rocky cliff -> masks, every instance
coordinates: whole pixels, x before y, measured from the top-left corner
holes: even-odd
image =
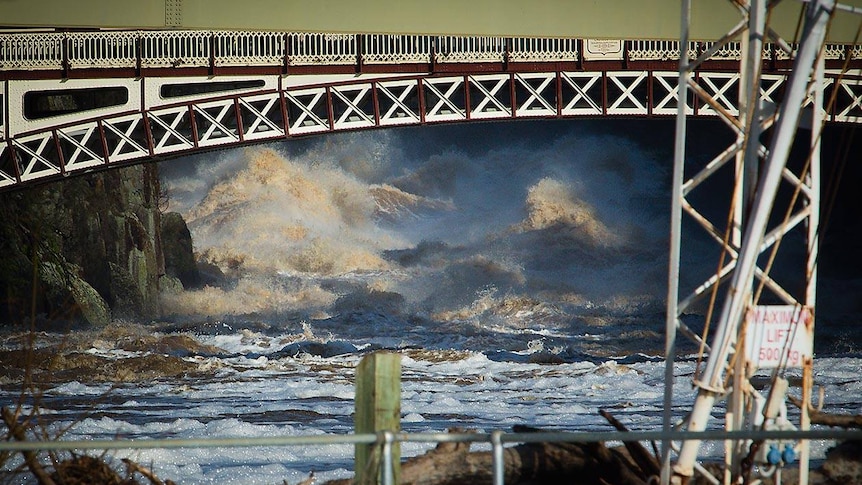
[[[0,195],[0,289],[0,323],[25,322],[31,313],[51,321],[68,321],[82,318],[94,324],[105,324],[112,318],[142,319],[159,316],[159,277],[165,273],[159,205],[160,188],[157,165],[151,163],[69,179],[26,190]]]

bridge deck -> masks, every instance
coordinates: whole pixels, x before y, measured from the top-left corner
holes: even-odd
[[[594,70],[673,70],[677,68],[680,50],[679,41],[469,36],[451,36],[277,32],[191,31],[168,31],[0,32],[0,80],[246,74],[277,74],[511,72],[546,70],[549,63],[558,64],[561,69]],[[704,63],[702,70],[737,70],[741,47],[738,41],[720,46]],[[826,44],[827,68],[840,69],[848,58],[853,67],[862,67],[862,47],[842,44]],[[765,69],[774,72],[789,69],[795,45],[768,44],[764,51]],[[714,46],[715,42],[689,42],[685,50],[691,60]]]

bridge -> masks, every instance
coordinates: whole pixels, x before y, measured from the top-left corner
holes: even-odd
[[[679,41],[565,38],[203,30],[126,30],[52,31],[0,31],[0,191],[98,169],[173,157],[198,151],[338,131],[466,121],[619,116],[636,117],[668,117],[677,115]],[[692,89],[701,96],[687,96],[686,113],[695,117],[737,116],[741,43],[690,42],[684,48],[689,60],[699,60]],[[834,42],[826,45],[825,97],[836,96],[828,115],[832,122],[855,123],[862,121],[862,76],[846,74],[848,67],[860,72],[862,48]],[[778,42],[765,45],[759,95],[769,106],[780,103],[796,46]]]
[[[369,24],[361,14],[343,24],[318,8],[335,7],[339,13],[356,12],[341,2],[323,2],[295,31],[266,30],[299,5],[291,0],[265,6],[280,17],[274,21],[224,0],[213,0],[209,14],[203,0],[152,1],[138,24],[129,12],[109,13],[99,27],[134,27],[138,30],[85,30],[88,14],[118,11],[99,0],[79,0],[91,11],[70,15],[63,1],[37,0],[51,9],[30,15],[71,19],[64,30],[0,31],[0,75],[3,115],[0,119],[0,191],[86,172],[211,149],[340,131],[452,122],[588,117],[676,117],[666,348],[664,429],[671,430],[676,332],[692,337],[709,355],[704,374],[696,380],[697,398],[684,426],[689,431],[703,432],[717,399],[727,398],[726,430],[745,430],[744,409],[762,402],[747,382],[747,355],[728,363],[745,328],[744,314],[764,288],[790,308],[814,310],[820,209],[819,123],[859,123],[862,118],[862,66],[855,38],[834,10],[862,13],[861,8],[828,0],[807,1],[800,44],[783,8],[795,2],[743,1],[719,2],[743,19],[725,23],[727,10],[692,9],[691,0],[682,0],[683,23],[677,32],[662,23],[668,2],[623,0],[612,10],[581,1],[554,12],[548,1],[536,3],[537,17],[517,17],[517,2],[503,1],[499,13],[491,2],[480,0],[471,9],[486,15],[467,36],[455,2],[442,1],[442,11],[428,12],[429,26],[420,26],[422,2],[404,2],[408,11],[389,16],[379,8],[399,8],[403,4],[383,2],[370,9],[379,17]],[[681,220],[686,214],[722,247],[721,268],[698,287],[680,289]],[[685,173],[685,117],[713,118],[726,124],[738,139],[695,173]],[[759,256],[777,249],[784,235],[797,228],[805,238],[804,286],[791,293],[760,267]],[[711,221],[687,198],[702,182],[730,164],[736,176],[727,220]],[[680,318],[693,302],[710,297],[722,284],[728,288],[712,343],[708,347]],[[695,470],[699,439],[684,440],[671,472],[672,443],[663,440],[661,483],[686,483]],[[790,144],[803,121],[812,128],[809,161],[796,173],[787,166]],[[726,442],[724,483],[740,475],[748,448],[741,440]],[[803,201],[791,203],[783,221],[774,225],[769,217],[779,185],[788,184]],[[803,401],[810,402],[813,357],[808,349],[801,364]],[[800,483],[807,483],[809,455],[807,440],[799,442]],[[7,18],[19,27],[30,25],[21,0],[7,0],[20,8]],[[769,148],[759,142],[765,129],[775,130]],[[804,406],[798,427],[807,431],[811,422]],[[319,32],[304,30],[316,25],[329,26]],[[575,20],[569,8],[584,8]],[[813,336],[813,318],[803,325]]]

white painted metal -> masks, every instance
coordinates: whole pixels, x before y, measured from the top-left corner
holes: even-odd
[[[721,60],[738,60],[742,59],[742,42],[728,42],[720,47],[711,57],[712,59]],[[715,43],[711,42],[706,42],[702,44],[705,49],[709,49]]]
[[[255,93],[265,91],[277,91],[279,87],[279,75],[251,75],[241,76],[229,75],[227,76],[188,76],[166,77],[147,77],[142,79],[144,109],[151,109],[163,106],[211,99],[215,97],[223,97],[245,93]],[[175,85],[184,86],[200,84],[241,82],[239,81],[259,81],[263,85],[259,87],[232,89],[227,89],[180,96],[168,97],[162,96],[162,89],[167,86]]]
[[[54,69],[62,66],[63,54],[63,45],[64,35],[59,33],[15,33],[0,35],[0,70],[27,70]]]
[[[97,122],[93,121],[83,124],[56,130],[59,143],[63,152],[64,168],[67,172],[84,169],[104,164],[105,160],[102,155],[101,138],[98,133],[99,126]]]
[[[435,61],[443,63],[484,62],[503,62],[506,45],[503,37],[472,37],[450,36],[440,36],[435,39],[436,54]]]
[[[107,155],[109,163],[144,158],[150,155],[145,127],[146,120],[139,112],[134,114],[103,120],[102,124],[107,140]]]
[[[414,35],[415,36],[380,34],[365,34],[363,38],[362,61],[367,64],[427,63],[431,61],[431,54],[434,42],[434,37]]]
[[[284,62],[285,50],[285,37],[283,33],[275,32],[231,31],[219,31],[213,33],[213,53],[215,66],[264,66],[279,65]]]
[[[552,116],[556,115],[557,110],[556,95],[556,85],[557,77],[555,73],[543,73],[533,74],[525,73],[523,74],[515,74],[514,79],[517,85],[521,87],[526,91],[527,95],[526,99],[522,102],[518,101],[516,108],[516,117],[529,117],[533,116],[544,117]]]
[[[288,33],[287,38],[287,47],[290,65],[316,65],[339,64],[354,64],[358,58],[355,39],[355,35],[345,34],[311,33]]]
[[[191,127],[192,122],[191,117],[192,110],[186,105],[172,108],[152,110],[147,113],[151,131],[154,153],[158,155],[166,154],[177,151],[195,148],[195,141],[192,136]]]
[[[705,89],[692,85],[707,105],[741,135],[732,149],[719,156],[722,164],[734,154],[745,163],[737,162],[737,173],[745,183],[737,183],[734,193],[738,210],[732,227],[745,229],[729,241],[732,245],[725,248],[735,260],[711,350],[703,374],[694,382],[699,391],[686,424],[688,431],[702,431],[706,428],[714,402],[726,393],[724,375],[728,370],[730,355],[736,353],[738,333],[744,332],[742,316],[751,303],[754,294],[753,285],[757,278],[789,304],[802,304],[763,273],[757,264],[758,256],[794,227],[806,220],[810,226],[808,251],[817,232],[817,218],[811,216],[819,210],[816,188],[804,187],[818,176],[806,177],[804,184],[785,167],[803,104],[809,103],[808,83],[816,63],[822,73],[822,59],[818,65],[815,60],[820,52],[834,0],[816,0],[807,7],[806,24],[775,128],[775,133],[768,151],[757,142],[765,115],[760,107],[762,96],[769,90],[760,79],[761,53],[760,42],[763,36],[767,4],[762,0],[753,0],[740,8],[748,18],[751,47],[744,43],[739,108],[734,114],[734,107],[725,94],[735,80],[729,75],[723,84],[712,82],[722,76],[713,76],[704,80]],[[809,196],[803,209],[792,215],[787,222],[768,231],[768,224],[776,192],[782,179],[795,183],[803,196]],[[683,443],[674,470],[674,481],[685,482],[693,473],[700,441],[688,440]],[[743,424],[738,415],[744,405],[742,394],[745,366],[739,361],[733,372],[733,387],[737,396],[728,406],[728,428],[737,429]],[[678,127],[675,172],[681,176],[675,179],[675,206],[682,210],[686,204],[683,186],[684,121]],[[668,319],[678,319],[678,292],[669,293]],[[671,281],[679,281],[678,251],[671,259]],[[805,303],[809,305],[808,297],[813,291],[812,271],[807,274]],[[823,74],[816,74],[816,89],[822,94]],[[749,198],[746,183],[757,183],[757,189]],[[743,209],[751,214],[749,219],[742,221],[743,206],[750,200],[752,204]],[[755,170],[764,154],[763,174],[757,174]],[[677,216],[671,232],[679,239]],[[689,68],[684,61],[680,66],[680,78]],[[687,0],[683,7],[683,23],[687,22]],[[715,238],[719,231],[703,224]],[[810,254],[804,265],[810,270],[812,263]],[[741,452],[735,445],[726,450],[731,453]],[[815,116],[814,126],[819,126],[821,118]],[[739,466],[739,461],[734,459],[728,465]],[[732,475],[726,474],[724,483],[729,483]],[[822,95],[814,94],[818,103],[822,101]],[[815,106],[815,113],[822,113],[820,106]],[[681,109],[677,121],[685,118]],[[746,148],[743,158],[740,148],[743,144]],[[667,357],[669,362],[674,358],[670,352]],[[738,255],[730,250],[738,247]],[[746,99],[755,104],[746,106]],[[812,147],[818,144],[812,138]]]
[[[314,133],[328,131],[330,128],[329,120],[327,115],[317,114],[322,109],[327,109],[326,97],[327,93],[325,88],[312,88],[285,92],[285,99],[288,105],[288,109],[295,108],[298,110],[298,115],[291,118],[288,132],[293,135]]]
[[[740,78],[740,73],[712,72],[714,73],[701,73],[699,78],[700,86],[704,88],[707,94],[723,109],[730,115],[734,117],[738,115],[737,100],[732,97],[733,89],[738,89],[738,85]],[[719,113],[717,107],[707,104],[699,108],[698,115],[717,116]]]
[[[646,72],[616,71],[607,72],[608,94],[608,98],[607,115],[645,115],[649,113],[648,102],[646,96],[647,80],[648,76]],[[611,99],[611,90],[615,87],[620,93],[615,97]],[[643,97],[637,96],[636,91],[639,87],[644,93]]]
[[[852,47],[841,44],[825,44],[825,59],[838,59],[842,60],[846,59],[848,52],[851,58],[858,59],[862,54],[862,46],[858,45]]]
[[[564,99],[565,102],[561,109],[561,113],[565,116],[588,115],[603,115],[603,108],[602,91],[601,86],[603,77],[601,72],[562,72],[561,79],[564,89],[569,88],[573,90],[575,94],[570,100]]]
[[[578,44],[576,39],[554,38],[550,39],[534,38],[512,38],[509,53],[509,61],[514,62],[537,62],[560,61],[576,61],[578,58]]]
[[[284,132],[279,92],[261,95],[242,97],[238,99],[238,107],[242,121],[244,140],[253,140],[277,138],[285,136]]]
[[[632,40],[628,50],[629,59],[634,61],[649,60],[679,60],[680,52],[679,47],[681,42],[670,40]],[[697,42],[686,42],[687,47],[686,51],[689,59],[693,59],[697,57]]]
[[[193,31],[166,30],[162,31],[144,31],[139,34],[139,40],[141,47],[141,68],[151,68],[203,67],[208,66],[212,52],[210,39],[213,34],[208,31]]]
[[[0,188],[17,184],[19,174],[29,181],[116,162],[218,146],[331,131],[422,123],[538,117],[615,116],[666,116],[675,113],[679,104],[676,72],[632,69],[623,71],[515,72],[440,76],[432,73],[235,75],[3,81],[0,100],[4,106],[0,126],[0,172]],[[99,31],[95,32],[0,34],[0,70],[32,65],[58,69],[113,68],[187,66],[276,66],[308,65],[372,63],[434,62],[512,62],[577,61],[579,40],[573,39],[408,36],[258,32],[188,31],[153,32]],[[24,94],[35,91],[55,91],[122,86],[129,91],[128,102],[118,106],[76,112],[33,120],[24,118]],[[739,74],[698,70],[698,81],[687,86],[709,99],[696,107],[689,96],[684,107],[686,115],[715,116],[739,131],[737,100],[728,94],[739,89]],[[862,122],[862,80],[840,77],[835,121]],[[669,51],[678,41],[631,41],[626,44],[630,60],[654,60],[680,56]],[[691,64],[698,66],[711,55],[737,56],[737,46],[726,39],[713,45],[685,42],[688,60],[709,49]],[[785,75],[762,75],[759,89],[765,105],[775,105],[775,95],[785,89]],[[718,156],[704,171],[685,182],[682,193],[686,195],[739,151],[739,145]],[[199,83],[221,83],[222,91],[164,97],[161,90],[170,84],[184,86]],[[695,209],[686,204],[682,207],[718,241],[718,231]],[[809,197],[813,190],[786,169],[781,176]],[[679,301],[683,307],[698,300],[711,282]],[[593,49],[622,49],[622,41],[592,42]],[[232,82],[261,81],[250,88],[228,89]],[[834,72],[822,82],[828,89],[839,79]],[[767,285],[786,302],[788,298],[767,278]],[[20,169],[12,163],[13,148],[22,146],[16,156]],[[832,49],[830,56],[844,56],[844,50]]]
[[[356,35],[309,32],[174,30],[149,31],[106,30],[82,32],[24,32],[0,34],[0,70],[27,70],[64,69],[64,53],[70,69],[95,68],[137,68],[137,47],[140,46],[140,68],[196,67],[219,66],[263,66],[348,64],[396,64],[407,63],[524,62],[576,61],[581,54],[587,59],[623,59],[623,41],[611,39],[584,39],[584,52],[579,52],[578,39],[562,38],[447,36],[373,34]],[[678,41],[659,40],[636,40],[628,42],[628,60],[678,60]],[[740,60],[741,44],[732,42],[721,45],[711,57],[717,60]],[[845,59],[848,46],[828,43],[825,54],[827,59]],[[714,43],[686,42],[689,59],[711,47]],[[770,59],[774,50],[777,59],[788,59],[791,54],[769,43],[764,49],[764,57]],[[851,49],[854,59],[862,56],[862,46]]]
[[[203,147],[234,143],[240,141],[237,123],[235,103],[231,100],[230,102],[221,101],[197,104],[193,106],[194,117],[198,140],[198,146]]]
[[[862,81],[853,79],[842,82],[839,88],[842,96],[849,98],[850,102],[839,112],[835,116],[836,121],[857,123],[862,121]]]
[[[10,113],[8,124],[9,135],[13,136],[18,134],[48,129],[56,126],[78,122],[84,119],[109,116],[118,112],[141,111],[141,81],[137,79],[68,79],[64,80],[46,80],[8,81],[8,113]],[[128,89],[128,100],[123,104],[111,107],[91,109],[84,112],[57,115],[39,119],[27,119],[24,114],[24,97],[26,93],[37,91],[57,91],[94,88],[108,88],[117,87]]]
[[[680,295],[680,269],[682,232],[683,203],[685,199],[683,193],[683,185],[685,177],[685,155],[688,88],[691,73],[689,67],[689,58],[680,47],[677,78],[677,109],[675,121],[675,131],[671,202],[672,202],[669,232],[670,237],[668,267],[665,332],[665,362],[662,423],[662,432],[666,435],[673,431],[674,419],[672,413],[675,372],[676,340],[678,331],[683,325],[680,319],[679,299]],[[676,448],[669,439],[663,439],[661,447],[661,464],[660,481],[661,485],[668,485],[671,478],[671,452]],[[681,5],[680,39],[679,46],[687,46],[689,41],[689,26],[691,18],[691,0],[682,0]]]
[[[74,32],[67,34],[68,56],[69,67],[73,69],[82,68],[135,68],[137,59],[135,38],[122,31],[99,32]]]
[[[652,114],[657,115],[675,115],[678,109],[679,100],[678,73],[666,71],[656,71],[652,73],[653,81],[653,99]],[[694,114],[694,106],[686,100],[685,114],[690,115]]]
[[[510,76],[507,74],[493,74],[491,75],[477,75],[468,77],[470,86],[476,88],[475,90],[471,89],[471,92],[480,94],[480,98],[478,99],[471,95],[470,114],[470,119],[485,119],[507,117],[511,117],[512,113],[511,104],[511,98],[509,89]]]
[[[391,126],[418,123],[422,120],[419,110],[418,101],[418,92],[420,85],[414,80],[398,80],[394,81],[381,81],[376,84],[378,91],[378,98],[382,99],[384,106],[388,106],[385,110],[380,113],[379,123],[383,126]],[[415,106],[409,103],[409,100],[416,98]]]
[[[25,137],[12,141],[18,155],[19,165],[21,168],[21,181],[27,181],[49,176],[60,174],[59,164],[55,160],[48,157],[48,152],[53,151],[54,138],[51,132]]]
[[[69,88],[124,86],[130,91],[128,104],[35,120],[12,116],[2,129],[22,147],[18,157],[24,181],[57,176],[59,170],[67,173],[107,164],[196,149],[329,131],[473,119],[505,119],[534,117],[624,115],[667,115],[677,107],[677,91],[669,72],[615,71],[607,72],[546,72],[437,77],[399,75],[376,79],[372,76],[238,76],[48,81],[4,81],[4,89],[12,94],[2,97],[11,113],[22,113],[25,92]],[[166,84],[262,79],[264,87],[163,99],[158,92]],[[737,81],[732,73],[701,73],[706,92],[713,92],[718,100],[711,101],[726,114],[737,111],[728,93]],[[700,173],[689,176],[681,190],[685,197],[738,153],[741,145],[735,143],[709,163]],[[842,80],[843,98],[854,98],[837,114],[841,121],[861,121],[855,113],[862,110],[862,101],[856,93],[858,80]],[[8,144],[0,144],[0,188],[17,184],[17,170],[13,167]],[[765,105],[774,103],[773,94],[784,88],[785,78],[776,74],[763,77],[758,89]],[[681,207],[717,241],[721,241],[720,231],[687,203]],[[788,170],[782,171],[782,179],[799,188],[805,197],[812,197],[813,189]],[[682,310],[700,299],[715,281],[711,280],[679,301]],[[784,301],[795,302],[772,281],[766,278],[767,286]],[[652,107],[646,101],[646,82],[652,77]],[[699,115],[716,111],[712,105],[700,106]],[[283,103],[287,109],[289,128],[285,134]],[[694,113],[690,101],[685,108],[686,115]],[[734,266],[728,263],[722,273],[726,276]],[[303,86],[321,81],[329,81],[316,87]],[[830,86],[834,78],[823,80],[824,86]],[[20,136],[30,133],[25,144]],[[469,86],[469,114],[466,92]]]
[[[372,84],[353,84],[345,86],[330,88],[333,99],[333,127],[337,130],[344,130],[364,128],[370,128],[375,126],[375,116],[372,95]],[[337,107],[343,106],[343,111],[335,113]]]
[[[447,77],[445,78],[430,78],[424,80],[426,111],[425,118],[427,122],[459,121],[467,119],[466,110],[462,102],[457,101],[454,96],[456,93],[463,92],[464,77]]]

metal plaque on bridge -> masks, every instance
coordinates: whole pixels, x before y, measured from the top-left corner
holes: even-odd
[[[583,54],[584,60],[623,60],[623,44],[622,40],[610,40],[586,39]]]
[[[813,320],[810,308],[791,305],[766,305],[756,306],[748,311],[746,318],[745,346],[747,359],[754,368],[801,367],[806,359],[813,355]]]

